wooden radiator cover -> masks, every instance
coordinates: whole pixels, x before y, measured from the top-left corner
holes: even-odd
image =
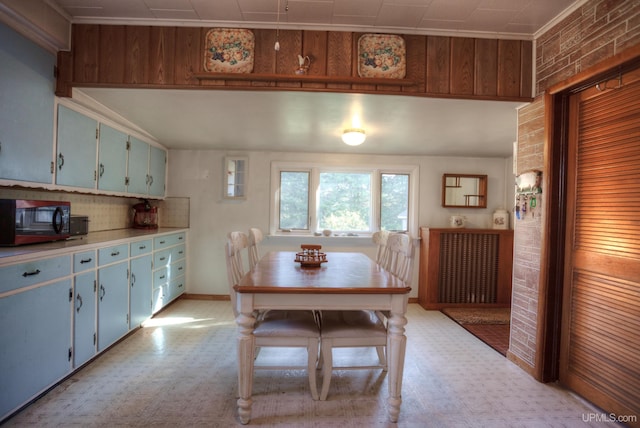
[[[510,306],[513,250],[513,230],[475,229],[431,229],[424,227],[421,231],[421,244],[419,290],[419,303],[427,309],[439,309],[445,307],[468,306]]]

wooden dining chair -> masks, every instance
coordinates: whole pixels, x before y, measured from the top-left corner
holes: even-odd
[[[326,400],[330,386],[332,373],[336,370],[371,369],[378,369],[387,370],[386,348],[387,344],[387,320],[390,315],[387,311],[322,311],[321,322],[321,356],[323,371],[323,377],[320,400]],[[413,248],[413,241],[409,235],[398,233],[388,233],[381,266],[406,284],[410,281],[412,272]],[[342,347],[346,348],[359,347],[375,347],[378,355],[379,364],[339,367],[333,365],[333,349]]]
[[[262,231],[258,228],[250,228],[248,236],[249,242],[249,268],[253,269],[258,262],[260,258],[259,244],[264,238]]]
[[[318,365],[320,333],[314,314],[310,311],[296,311],[274,310],[259,314],[253,314],[257,318],[253,333],[255,340],[256,358],[261,347],[279,347],[284,348],[301,347],[307,350],[307,366],[283,365],[278,366],[270,365],[254,365],[254,370],[272,370],[307,369],[310,390],[314,401],[319,399],[318,393],[316,371]],[[225,247],[225,254],[227,266],[229,290],[234,316],[238,318],[237,295],[233,285],[238,284],[244,275],[242,251],[248,248],[248,236],[243,232],[230,232]]]

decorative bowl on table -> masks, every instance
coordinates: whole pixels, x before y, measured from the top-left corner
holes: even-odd
[[[304,244],[300,246],[302,251],[296,253],[295,262],[301,263],[301,267],[320,267],[322,263],[327,262],[325,253],[321,252],[321,245]]]

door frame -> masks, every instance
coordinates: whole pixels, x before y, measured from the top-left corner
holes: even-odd
[[[566,199],[568,130],[569,126],[569,96],[587,87],[618,76],[628,70],[640,67],[640,45],[636,45],[585,70],[560,83],[547,88],[544,97],[545,112],[544,161],[544,186],[546,197],[545,219],[543,229],[538,302],[536,339],[537,347],[534,371],[535,378],[543,383],[559,380],[559,365],[565,260],[565,224],[567,205]]]

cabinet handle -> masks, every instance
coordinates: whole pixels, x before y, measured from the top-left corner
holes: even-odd
[[[24,277],[33,276],[39,274],[41,271],[38,269],[34,270],[36,271],[28,272],[24,272],[22,276]]]
[[[115,251],[111,253],[111,256],[116,256],[120,254],[120,253],[119,251]]]
[[[164,243],[167,241],[163,240],[158,243],[162,244],[166,244]]]
[[[180,271],[184,268],[181,266],[179,268],[178,266],[178,271]]]
[[[184,252],[185,251],[179,251],[179,253],[181,256]]]
[[[178,240],[182,240],[183,238],[183,236],[179,236],[178,239]]]
[[[81,264],[88,263],[92,261],[92,258],[87,258],[89,259],[82,259],[80,262]]]
[[[76,309],[76,312],[79,313],[80,309],[83,305],[83,301],[80,294],[77,294],[76,300],[77,300],[79,304]]]
[[[131,273],[131,284],[132,288],[133,288],[136,281],[135,274],[133,273]]]
[[[105,164],[100,163],[99,168],[99,177],[102,177],[103,175],[105,170],[104,165]]]
[[[162,257],[158,260],[162,261],[166,260],[166,257]]]
[[[64,155],[61,153],[59,153],[58,158],[58,169],[61,170],[64,164]]]
[[[163,275],[158,278],[160,279],[165,279],[166,277],[166,275]]]
[[[154,180],[153,181],[153,176],[150,175],[149,178],[149,183],[150,187],[152,185]]]
[[[183,286],[183,285],[181,282],[178,286],[178,288],[182,288]]]
[[[102,301],[104,296],[106,295],[106,292],[105,288],[101,283],[100,287],[101,293],[102,293],[100,297],[100,301]]]
[[[139,245],[139,250],[147,249],[146,248],[146,246],[144,245],[140,246]]]

